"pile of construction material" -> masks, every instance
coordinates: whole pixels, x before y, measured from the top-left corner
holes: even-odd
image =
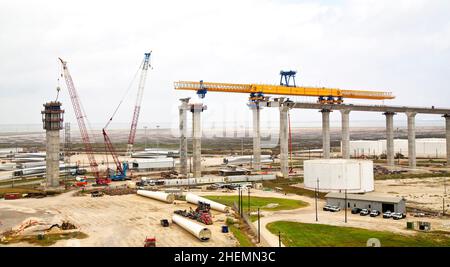
[[[106,188],[103,190],[102,191],[104,194],[112,196],[119,195],[136,194],[137,190],[133,188],[123,187],[119,187],[117,188]]]
[[[198,202],[198,207],[194,210],[190,207],[189,211],[183,210],[178,210],[174,211],[175,214],[195,220],[207,225],[209,225],[213,224],[212,218],[210,210],[211,208],[209,204],[202,202]]]
[[[406,172],[405,170],[390,170],[386,168],[379,165],[375,165],[373,169],[375,175],[385,175],[394,174],[398,174]]]

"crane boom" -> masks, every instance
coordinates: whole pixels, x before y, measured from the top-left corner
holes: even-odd
[[[82,111],[80,100],[76,90],[71,76],[67,66],[67,62],[59,58],[62,64],[63,68],[63,73],[69,93],[74,110],[80,131],[86,154],[87,154],[90,166],[95,177],[97,184],[105,184],[109,183],[108,179],[101,178],[99,173],[98,166],[93,153],[93,149],[90,140],[89,133],[88,133],[84,118],[87,116]]]
[[[104,139],[105,145],[107,149],[112,156],[117,169],[121,174],[123,173],[123,169],[121,164],[119,160],[116,152],[108,135],[107,134],[105,129],[102,130],[102,131]]]
[[[144,56],[144,61],[142,66],[142,70],[139,83],[137,96],[133,115],[130,131],[128,141],[127,150],[127,154],[131,154],[132,152],[134,143],[139,116],[145,83],[150,60],[151,50],[149,53],[145,53]]]
[[[315,87],[309,87],[299,86],[301,87],[278,85],[256,84],[241,84],[225,83],[184,81],[179,81],[174,83],[175,90],[194,90],[200,93],[206,93],[206,91],[217,92],[244,93],[257,94],[261,93],[265,94],[278,95],[305,96],[328,97],[354,98],[359,99],[370,99],[377,100],[392,99],[396,97],[389,92],[354,90],[344,90],[335,88]]]

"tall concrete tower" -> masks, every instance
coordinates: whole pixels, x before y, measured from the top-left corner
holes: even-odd
[[[61,103],[56,101],[54,102],[49,102],[43,105],[44,109],[41,113],[42,115],[43,127],[46,131],[46,175],[47,179],[46,181],[47,187],[55,187],[59,186],[59,176],[60,144],[60,130],[63,129],[63,116],[64,110],[61,109]]]

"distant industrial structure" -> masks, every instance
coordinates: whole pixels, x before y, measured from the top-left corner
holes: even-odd
[[[60,132],[63,128],[63,118],[64,110],[61,109],[61,103],[56,101],[52,101],[44,104],[44,110],[41,112],[42,116],[43,127],[46,131],[46,185],[49,187],[59,187],[60,163]]]
[[[416,139],[415,147],[416,151],[416,157],[425,158],[446,158],[446,139],[442,138],[425,138],[423,139]],[[355,157],[380,156],[383,154],[386,154],[386,140],[352,140],[349,145],[350,147],[351,156]],[[395,154],[399,153],[406,157],[409,153],[408,139],[394,139],[394,152]],[[342,148],[342,142],[341,145]]]

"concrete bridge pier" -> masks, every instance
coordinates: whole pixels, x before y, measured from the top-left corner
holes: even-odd
[[[191,104],[190,107],[193,116],[192,123],[193,121],[192,127],[193,131],[192,135],[193,149],[193,178],[201,177],[201,138],[202,134],[201,127],[201,114],[207,107],[202,104]]]
[[[393,116],[396,114],[393,112],[386,112],[382,114],[386,116],[386,147],[387,165],[390,166],[394,166],[394,137],[393,120]]]
[[[189,107],[188,103],[190,98],[182,98],[184,99],[180,99],[181,103],[179,107],[179,120],[180,142],[180,147],[179,151],[180,155],[180,174],[184,176],[185,177],[187,177],[188,173],[187,154],[188,149],[187,144],[187,111]]]
[[[320,111],[322,114],[322,135],[323,143],[322,141],[323,149],[323,158],[328,159],[330,158],[330,121],[329,117],[331,110],[329,109],[323,109]]]
[[[341,153],[343,159],[349,159],[350,157],[350,142],[349,123],[349,119],[350,109],[344,109],[339,111],[341,111],[341,129],[342,149]]]
[[[252,110],[253,120],[253,159],[252,164],[253,170],[258,171],[262,170],[261,169],[261,146],[260,125],[260,112],[262,108],[259,102],[250,102],[248,105],[251,110]]]
[[[445,118],[446,132],[446,152],[447,166],[450,166],[450,114],[445,114],[443,117]]]
[[[281,103],[281,100],[279,109],[280,113],[280,130],[279,128],[280,134],[280,165],[281,171],[283,178],[288,178],[289,174],[288,157],[289,152],[288,145],[288,112],[289,108],[286,103]]]
[[[407,121],[408,141],[408,157],[409,167],[414,169],[415,167],[416,169],[416,146],[415,125],[415,117],[417,113],[413,112],[408,112],[406,113],[407,117]]]

